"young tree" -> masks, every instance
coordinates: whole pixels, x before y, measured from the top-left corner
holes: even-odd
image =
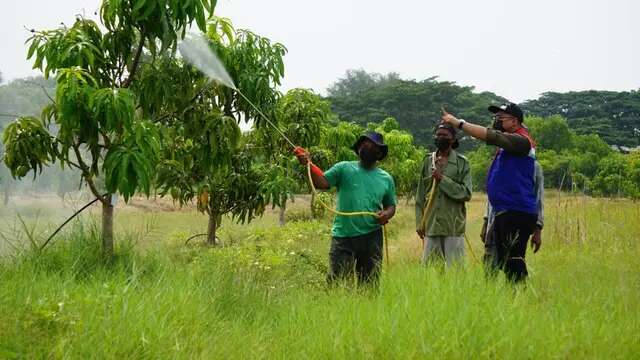
[[[91,20],[79,17],[72,26],[45,31],[33,31],[27,57],[34,58],[34,68],[40,69],[46,78],[54,72],[57,77],[56,101],[42,111],[42,118],[28,117],[20,118],[6,128],[3,139],[6,147],[5,162],[15,177],[22,178],[31,170],[36,177],[42,167],[54,162],[80,170],[83,181],[102,204],[102,229],[103,251],[109,256],[113,251],[113,209],[112,194],[120,193],[126,202],[137,190],[149,194],[152,176],[159,151],[159,128],[136,111],[145,95],[131,89],[136,84],[142,57],[146,56],[145,62],[153,63],[159,54],[175,51],[177,44],[194,20],[202,31],[206,30],[206,19],[216,5],[216,0],[172,1],[141,0],[133,2],[126,0],[103,0],[99,15],[103,28]],[[106,186],[106,194],[97,188],[96,179],[103,175]],[[59,131],[54,134],[48,126],[54,122]]]
[[[306,148],[317,146],[320,142],[322,126],[326,121],[330,113],[329,104],[310,90],[302,89],[293,89],[279,99],[276,108],[276,115],[277,123],[287,137],[297,145]],[[307,175],[299,171],[299,164],[291,155],[291,145],[281,137],[273,138],[270,132],[260,131],[262,144],[270,150],[270,165],[269,182],[267,186],[273,205],[280,208],[279,221],[281,226],[285,224],[286,203],[300,187],[306,183]]]
[[[373,129],[383,135],[386,143],[389,147],[389,153],[386,159],[381,162],[380,166],[386,170],[393,176],[398,194],[406,196],[408,202],[415,193],[417,189],[418,180],[415,175],[420,173],[421,166],[426,153],[425,150],[419,147],[414,144],[414,137],[409,133],[400,129],[400,126],[396,119],[390,117],[383,120],[382,124],[369,124]]]
[[[230,214],[237,220],[244,222],[261,213],[269,200],[269,193],[265,191],[265,169],[257,163],[258,158],[250,137],[241,135],[239,122],[252,120],[255,126],[268,132],[273,130],[266,127],[256,110],[234,90],[212,83],[203,75],[176,59],[167,59],[158,70],[148,67],[142,75],[150,80],[146,84],[163,83],[165,77],[171,78],[172,88],[166,90],[181,96],[175,97],[165,94],[152,97],[150,103],[144,103],[142,110],[169,128],[163,139],[166,143],[158,173],[157,181],[162,195],[169,194],[182,204],[197,200],[199,210],[207,214],[209,218],[207,241],[211,244],[216,244],[216,233],[221,224],[223,215]],[[259,108],[272,116],[279,94],[275,89],[284,74],[282,57],[286,51],[283,46],[246,30],[235,30],[227,19],[214,18],[209,23],[207,34],[211,49],[217,53],[238,88]],[[170,97],[174,101],[162,101]]]

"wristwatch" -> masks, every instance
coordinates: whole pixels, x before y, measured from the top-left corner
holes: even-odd
[[[458,126],[458,129],[462,130],[463,129],[463,125],[467,122],[466,121],[462,119],[461,118]]]

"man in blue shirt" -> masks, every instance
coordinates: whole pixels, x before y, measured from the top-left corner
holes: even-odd
[[[442,121],[450,124],[477,139],[498,147],[487,177],[487,194],[492,210],[495,214],[492,231],[496,252],[494,261],[490,263],[492,269],[502,269],[510,280],[517,282],[525,279],[528,273],[525,261],[526,246],[530,236],[534,233],[538,212],[535,189],[535,144],[523,124],[523,111],[512,102],[498,106],[491,106],[487,109],[494,114],[494,128],[490,129],[467,122],[448,113],[443,114]]]

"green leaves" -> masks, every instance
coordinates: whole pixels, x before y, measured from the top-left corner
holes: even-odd
[[[150,182],[149,175],[151,172],[151,165],[144,157],[139,149],[135,148],[128,148],[125,146],[121,145],[112,148],[107,154],[104,164],[106,179],[106,184],[108,191],[113,192],[117,191],[122,194],[126,201],[133,195],[138,187],[142,188],[147,195],[150,191]]]
[[[263,196],[266,203],[271,203],[273,207],[277,206],[282,207],[288,199],[292,197],[298,185],[295,178],[290,173],[287,168],[279,165],[274,165],[260,168],[265,173],[264,178],[260,185],[260,192]]]
[[[3,141],[5,148],[4,160],[11,173],[14,178],[23,178],[30,170],[34,170],[34,179],[36,175],[36,171],[42,172],[43,166],[47,166],[49,162],[56,160],[56,149],[52,138],[44,127],[41,121],[34,117],[21,117],[12,123],[4,130]]]
[[[235,37],[235,30],[230,20],[231,19],[214,16],[208,21],[207,33],[207,37],[211,39],[215,42],[221,44],[229,44],[234,41]]]
[[[81,67],[99,78],[100,68],[104,66],[104,53],[101,45],[103,37],[98,25],[93,21],[85,19],[78,19],[71,28],[61,28],[49,31],[38,32],[26,41],[31,43],[27,55],[27,59],[31,59],[35,55],[34,67],[43,71],[45,78],[51,73],[64,68],[75,67]]]
[[[321,126],[328,118],[330,114],[330,109],[329,104],[311,91],[304,89],[292,89],[284,96],[278,100],[276,111],[278,123],[284,125],[286,135],[295,143],[304,147],[309,147],[319,144],[321,136]],[[286,143],[282,142],[282,147],[287,147]]]
[[[159,138],[159,132],[151,123],[145,122],[139,122],[132,133],[127,133],[123,142],[112,146],[106,156],[103,167],[105,172],[106,184],[108,191],[113,192],[117,191],[122,194],[126,202],[139,189],[148,196],[150,193],[154,171],[160,149]]]
[[[240,129],[234,118],[227,116],[222,116],[219,114],[214,113],[206,115],[204,125],[200,130],[205,137],[207,146],[203,147],[207,152],[202,160],[211,159],[212,165],[223,166],[227,166],[239,144],[241,133]]]
[[[167,49],[174,49],[177,44],[178,37],[184,37],[184,33],[194,21],[202,32],[206,31],[206,22],[213,12],[217,1],[211,0],[103,0],[100,12],[100,16],[105,27],[111,32],[131,31],[135,29],[138,33],[143,34],[148,43],[149,50],[155,56],[156,52],[155,47],[156,42],[159,42],[163,51]]]
[[[88,143],[97,147],[98,139],[98,127],[96,123],[92,121],[88,105],[97,84],[94,78],[86,71],[79,67],[74,67],[61,70],[58,77],[58,83],[56,91],[56,102],[57,112],[56,121],[60,126],[58,136],[66,147],[69,148],[76,137],[80,143]]]
[[[124,129],[129,130],[132,128],[134,118],[135,104],[133,93],[127,89],[114,89],[107,88],[96,91],[91,97],[89,103],[94,119],[97,120],[100,126],[104,131],[121,133]]]

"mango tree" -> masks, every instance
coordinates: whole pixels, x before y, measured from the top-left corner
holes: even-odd
[[[416,192],[418,181],[417,174],[419,174],[426,151],[415,145],[413,136],[408,132],[400,129],[399,123],[393,118],[389,117],[384,120],[381,124],[371,124],[372,129],[384,135],[385,142],[389,147],[389,152],[387,158],[381,162],[380,166],[387,171],[393,176],[398,194],[406,196],[408,202]]]
[[[331,121],[323,126],[320,147],[323,151],[321,152],[326,155],[327,167],[335,163],[341,161],[349,161],[358,160],[357,156],[351,147],[357,140],[364,130],[361,126],[351,122],[339,121]],[[317,161],[313,158],[313,154],[319,152],[312,152],[312,160],[316,163]]]
[[[321,129],[330,114],[329,104],[311,91],[306,89],[291,89],[287,94],[280,98],[276,106],[276,114],[277,124],[287,137],[297,145],[307,148],[319,145],[321,138]],[[268,180],[265,185],[268,194],[271,194],[272,204],[280,208],[279,219],[280,225],[285,225],[286,202],[306,183],[306,171],[302,172],[298,163],[291,155],[291,145],[281,137],[273,138],[272,131],[258,131],[262,146],[269,155],[269,169]],[[260,130],[270,130],[268,127]]]
[[[93,21],[79,16],[72,26],[44,31],[33,31],[27,57],[35,59],[33,67],[41,70],[45,77],[56,73],[57,85],[54,103],[44,108],[41,117],[24,117],[18,119],[7,127],[3,138],[6,148],[5,162],[14,177],[22,178],[32,170],[35,177],[44,167],[54,162],[80,170],[82,180],[102,204],[102,241],[105,254],[110,255],[113,251],[113,194],[120,193],[126,202],[137,190],[149,194],[157,157],[160,151],[159,128],[136,110],[145,94],[136,93],[133,89],[137,81],[141,62],[153,63],[160,54],[175,51],[178,41],[194,20],[202,31],[206,30],[206,21],[216,5],[216,0],[170,1],[144,0],[103,0],[99,14],[102,27]],[[95,179],[104,176],[106,191],[99,190]],[[53,122],[58,132],[50,130]]]
[[[162,195],[170,195],[183,205],[197,199],[198,209],[209,216],[207,239],[208,244],[216,244],[216,233],[225,214],[231,214],[237,221],[246,222],[263,211],[270,198],[269,192],[264,192],[266,168],[257,161],[259,152],[251,141],[252,137],[242,135],[238,124],[242,121],[252,121],[259,130],[265,127],[254,108],[235,91],[212,82],[179,59],[167,59],[161,68],[146,68],[142,75],[150,80],[146,84],[172,82],[172,88],[166,91],[181,95],[171,101],[147,104],[141,109],[168,128],[163,140],[166,145],[158,171],[158,186]],[[211,49],[216,52],[238,88],[255,104],[272,118],[279,94],[275,89],[284,73],[282,57],[286,51],[283,46],[246,30],[235,30],[227,19],[213,18],[209,23],[207,35]],[[151,99],[171,98],[171,94],[165,94]],[[148,90],[152,92],[160,86],[153,86]]]

